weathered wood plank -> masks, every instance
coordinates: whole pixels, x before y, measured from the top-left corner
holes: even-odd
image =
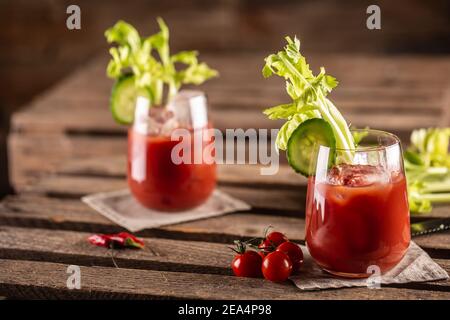
[[[391,87],[382,85],[370,86],[363,86],[355,84],[350,87],[341,87],[331,94],[332,99],[340,109],[346,112],[353,112],[360,113],[364,110],[373,113],[392,112],[393,108],[400,112],[408,111],[422,113],[427,111],[436,112],[441,109],[442,99],[444,89],[442,85],[434,88],[424,87],[419,87],[412,91],[408,88],[395,86]],[[284,89],[281,81],[271,80],[253,81],[244,84],[233,81],[226,82],[221,79],[207,83],[201,87],[208,95],[209,103],[213,109],[244,109],[248,108],[259,110],[266,107],[284,102],[289,99]],[[62,107],[83,108],[103,108],[109,104],[109,95],[113,81],[103,80],[87,87],[82,85],[70,84],[70,86],[87,93],[83,96],[63,94],[54,95],[51,91],[48,95],[36,100],[30,105],[27,111],[34,110],[40,110],[44,111]]]
[[[33,109],[14,115],[13,130],[19,132],[86,132],[125,133],[126,128],[118,126],[113,120],[109,112],[108,105],[104,104],[101,108],[95,108],[81,107],[71,108],[62,101],[61,108],[56,107],[51,109]],[[399,133],[410,131],[418,126],[425,127],[438,125],[442,111],[435,112],[431,111],[418,113],[414,112],[395,112],[393,107],[391,112],[375,113],[360,111],[362,113],[346,113],[346,119],[356,127],[369,127]],[[279,128],[282,122],[269,120],[262,112],[265,106],[271,106],[269,104],[255,110],[246,108],[238,109],[210,109],[210,117],[216,128],[223,130],[230,128],[238,128],[247,129],[251,128],[258,129],[264,128],[273,129]],[[67,114],[67,110],[71,110],[70,118]]]
[[[115,232],[121,230],[119,227],[79,201],[75,200],[65,200],[25,195],[10,197],[0,205],[0,224],[14,226],[36,228],[61,229],[81,231],[100,232]],[[233,239],[260,237],[264,229],[270,225],[283,232],[292,240],[303,242],[305,225],[304,220],[298,217],[287,217],[271,214],[260,215],[256,209],[254,213],[236,213],[214,218],[188,222],[140,232],[143,236],[202,241],[210,241],[222,243],[232,243]],[[446,232],[427,235],[414,238],[416,242],[434,257],[450,258],[450,231]]]
[[[422,85],[427,84],[435,88],[439,88],[449,80],[450,61],[449,57],[403,55],[389,56],[373,55],[373,56],[353,54],[349,55],[335,54],[316,54],[308,60],[313,70],[317,72],[320,66],[325,66],[328,73],[334,75],[340,82],[339,90],[345,88],[374,87],[379,86],[403,89],[421,87],[421,89],[428,87]],[[250,53],[241,53],[202,54],[201,58],[221,73],[220,78],[208,82],[205,86],[218,86],[225,84],[243,87],[250,86],[263,86],[273,80],[265,80],[260,73],[268,52],[255,51]],[[86,67],[73,76],[69,78],[53,92],[52,97],[64,97],[70,88],[78,89],[82,88],[89,90],[88,85],[92,88],[91,92],[100,90],[109,91],[111,80],[106,79],[105,72],[108,58],[106,53],[102,53],[97,57]],[[421,76],[417,77],[417,70],[421,70]],[[99,80],[93,82],[93,78]]]
[[[448,85],[445,90],[445,92],[443,98],[442,106],[444,110],[441,121],[439,125],[442,126],[449,126],[450,124],[450,85]]]
[[[442,100],[445,88],[437,89],[420,88],[413,91],[401,88],[391,87],[353,87],[351,88],[341,88],[331,94],[332,99],[343,113],[384,113],[391,114],[396,112],[427,113],[425,112],[439,113],[442,108]],[[287,101],[289,98],[281,83],[271,81],[258,84],[252,83],[239,86],[235,83],[206,83],[203,88],[208,95],[209,103],[213,110],[234,110],[251,109],[258,110]],[[89,94],[80,96],[76,95],[68,95],[64,97],[51,97],[36,100],[28,109],[20,113],[47,112],[65,108],[84,110],[103,109],[109,105],[109,96],[112,83],[108,81],[100,81],[101,87],[92,86],[78,89]]]
[[[217,165],[219,182],[227,184],[234,183],[232,184],[252,185],[254,184],[266,186],[276,186],[280,185],[287,186],[304,186],[307,182],[306,178],[296,173],[287,165],[280,165],[277,173],[273,175],[261,175],[261,165],[224,165]],[[117,177],[122,178],[126,178],[126,161],[125,155],[120,157],[114,157],[79,159],[65,161],[61,166],[55,170],[55,173],[65,175]]]
[[[277,210],[298,212],[299,215],[304,214],[305,203],[306,199],[306,188],[305,179],[295,176],[292,177],[292,182],[284,184],[284,181],[288,181],[291,174],[286,167],[280,175],[281,176],[285,175],[281,183],[277,183],[277,176],[257,176],[250,178],[248,184],[245,180],[245,178],[255,173],[257,167],[248,170],[243,167],[231,167],[227,169],[223,173],[219,182],[220,189],[239,199],[243,200],[250,204],[254,208],[266,210]],[[34,185],[27,188],[27,192],[42,194],[55,197],[72,198],[78,198],[91,193],[116,190],[127,187],[125,179],[112,176],[105,180],[104,177],[74,176],[51,176],[40,180]],[[420,218],[431,217],[448,217],[450,214],[449,206],[441,205],[437,205],[431,214],[417,216]],[[243,180],[236,178],[240,175]],[[263,179],[266,183],[260,183]]]
[[[126,156],[127,149],[125,137],[114,137],[102,136],[98,137],[82,136],[67,136],[59,134],[34,134],[32,135],[12,135],[9,140],[10,160],[12,176],[12,180],[16,189],[21,190],[26,186],[33,182],[37,176],[50,173],[69,159],[79,159],[109,157],[116,155],[121,155]]]
[[[113,178],[107,179],[96,177],[62,176],[51,176],[41,180],[34,185],[28,187],[26,192],[36,193],[54,197],[71,198],[79,198],[85,195],[98,192],[104,192],[127,188],[126,180]],[[264,189],[264,187],[256,185],[248,186],[235,186],[221,185],[220,189],[237,198],[245,201],[253,207],[257,208],[279,210],[289,210],[303,212],[306,195],[305,191],[306,186],[295,188],[287,188],[283,189],[277,188],[272,188]]]
[[[139,298],[144,299],[167,298],[214,299],[352,299],[450,299],[450,292],[426,290],[388,288],[384,287],[378,290],[372,290],[365,288],[353,288],[337,290],[315,291],[310,292],[297,290],[291,283],[278,284],[261,279],[239,278],[231,276],[202,274],[181,273],[175,272],[99,267],[94,268],[81,266],[81,290],[67,290],[67,264],[28,261],[0,260],[0,268],[6,272],[0,273],[0,294],[13,297],[40,298],[83,298],[96,299]]]
[[[145,247],[140,250],[116,250],[112,252],[104,248],[94,246],[88,243],[87,239],[91,233],[27,228],[0,227],[0,259],[34,260],[41,261],[60,262],[90,266],[102,266],[138,269],[147,269],[196,273],[203,273],[233,275],[229,266],[233,257],[233,252],[224,244],[195,241],[184,241],[155,238],[145,238]]]
[[[80,201],[75,200],[41,197],[34,195],[27,195],[8,197],[0,206],[0,224],[36,228],[60,229],[96,232],[115,232],[122,229]],[[282,216],[274,214],[268,214],[260,215],[256,210],[255,213],[235,213],[210,219],[198,220],[139,232],[140,235],[185,239],[212,241],[222,243],[230,243],[237,238],[247,238],[260,237],[267,226],[271,225],[285,233],[291,239],[301,241],[304,237],[304,220],[299,218]]]

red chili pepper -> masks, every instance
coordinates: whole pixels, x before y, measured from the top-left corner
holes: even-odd
[[[105,235],[101,235],[95,234],[88,238],[88,241],[92,244],[97,246],[108,247],[109,247],[109,237],[108,239]]]
[[[126,232],[121,232],[116,234],[95,234],[89,237],[88,240],[91,244],[98,246],[110,248],[144,248],[144,243],[142,239],[138,238],[133,235]]]

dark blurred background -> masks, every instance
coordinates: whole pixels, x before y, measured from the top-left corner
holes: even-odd
[[[298,34],[307,45],[306,54],[314,52],[327,53],[361,53],[378,55],[391,54],[425,54],[437,55],[450,53],[450,0],[425,1],[421,0],[374,1],[356,0],[304,0],[221,0],[165,1],[115,0],[39,0],[0,0],[0,172],[0,177],[5,177],[6,164],[5,139],[10,114],[38,94],[52,85],[100,51],[108,47],[104,39],[103,32],[120,18],[133,24],[143,33],[149,34],[157,30],[153,17],[162,15],[171,28],[173,49],[193,48],[210,53],[228,51],[238,52],[259,51],[271,52],[281,46],[284,34]],[[369,4],[378,4],[381,8],[382,30],[369,31],[365,26],[367,16],[366,9]],[[81,19],[82,29],[70,31],[66,27],[66,9],[71,3],[81,6]],[[6,185],[6,179],[2,178],[3,189]]]

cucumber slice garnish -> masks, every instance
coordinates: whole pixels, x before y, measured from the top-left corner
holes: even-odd
[[[134,118],[134,114],[136,102],[138,96],[142,96],[151,99],[149,91],[145,89],[135,87],[135,78],[131,75],[124,75],[117,80],[114,85],[112,89],[110,102],[110,106],[113,117],[118,124],[123,124],[128,125],[133,123]]]
[[[318,118],[303,121],[294,131],[290,137],[287,144],[287,158],[290,165],[295,171],[305,176],[309,176],[314,174],[315,168],[312,163],[316,161],[317,156],[318,146],[322,145],[330,147],[332,154],[329,155],[329,167],[334,160],[334,149],[336,145],[336,142],[332,128],[325,120]]]

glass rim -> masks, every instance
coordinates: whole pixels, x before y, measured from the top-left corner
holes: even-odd
[[[383,145],[366,146],[366,147],[362,146],[358,146],[354,149],[344,148],[331,147],[323,145],[319,145],[319,148],[327,148],[335,151],[342,152],[363,152],[376,151],[380,151],[396,146],[401,146],[401,141],[398,136],[392,133],[386,131],[375,129],[350,129],[350,132],[368,132],[369,136],[371,134],[375,136],[386,137],[392,139],[392,141]]]

